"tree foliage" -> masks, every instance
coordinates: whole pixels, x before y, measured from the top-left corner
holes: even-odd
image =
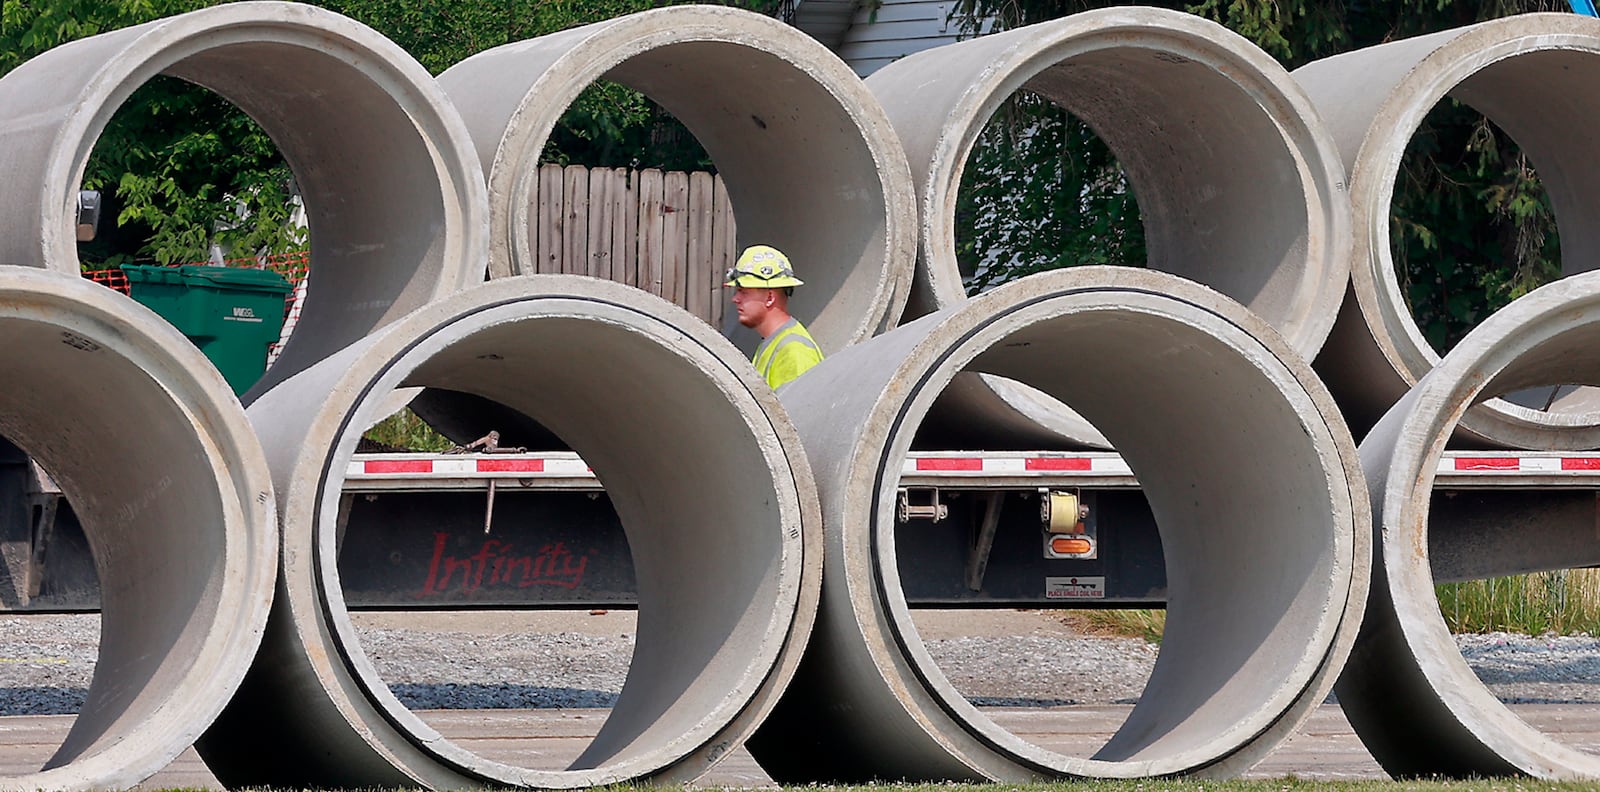
[[[304,248],[305,231],[290,221],[294,178],[270,138],[237,108],[202,88],[174,79],[158,77],[135,91],[109,121],[86,168],[84,186],[104,192],[104,213],[115,221],[102,224],[101,238],[79,249],[86,268],[98,268],[132,261],[181,262],[206,260],[214,246],[241,256]],[[439,0],[425,4],[408,0],[312,0],[316,4],[365,23],[397,43],[434,74],[484,49],[662,5],[656,0]],[[705,152],[674,118],[639,93],[602,80],[583,93],[559,123],[544,153],[547,161],[692,169],[710,165]],[[46,50],[73,40],[217,4],[220,0],[0,0],[0,76]],[[751,6],[759,0],[722,0],[726,4]]]
[[[1511,139],[1476,111],[1448,100],[1433,111],[1411,141],[1397,182],[1392,206],[1391,239],[1397,273],[1420,326],[1437,349],[1445,350],[1492,310],[1559,274],[1559,243],[1550,204],[1528,160]],[[968,289],[974,292],[1043,269],[1089,263],[1140,264],[1144,258],[1143,231],[1131,187],[1108,150],[1082,122],[1020,92],[982,133],[964,173],[957,213],[970,221],[958,230],[958,256],[972,268]],[[1191,3],[1157,0],[1145,3],[1200,15],[1238,32],[1291,69],[1334,54],[1519,13],[1569,10],[1565,0],[1412,0],[1201,0]],[[1007,29],[1120,3],[1093,0],[958,0],[956,14],[972,32],[983,19],[993,29]]]

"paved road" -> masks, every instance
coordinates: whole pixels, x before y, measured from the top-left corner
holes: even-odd
[[[424,718],[444,735],[479,754],[531,767],[557,768],[578,753],[603,722],[606,710],[450,710],[425,712]],[[1302,778],[1331,780],[1378,779],[1386,777],[1357,740],[1337,706],[1326,705],[1315,714],[1305,727],[1250,773],[1250,777],[1269,778],[1293,774]],[[1010,730],[1065,753],[1092,753],[1126,715],[1126,705],[1048,710],[991,710],[991,717]],[[0,778],[34,771],[65,737],[72,716],[0,716]],[[147,790],[176,788],[223,789],[191,748],[140,788]],[[742,748],[700,779],[696,786],[704,788],[775,786]],[[1566,728],[1584,722],[1591,736],[1600,731],[1600,719],[1586,706],[1539,705],[1523,716],[1543,719],[1567,717]]]
[[[607,710],[443,710],[424,713],[424,718],[447,737],[480,754],[524,766],[557,769],[577,754],[602,723]],[[1387,777],[1358,741],[1337,705],[1322,706],[1302,729],[1246,776],[1252,778],[1275,778],[1291,775],[1312,780],[1367,780]],[[1064,753],[1088,753],[1098,747],[1127,714],[1128,706],[1074,707],[1067,710],[991,710],[991,716],[1004,727]],[[34,771],[62,741],[71,723],[71,716],[0,716],[0,778]],[[1600,754],[1600,713],[1593,705],[1544,704],[1512,706],[1522,718],[1573,747]],[[192,748],[139,788],[143,790],[182,788],[222,790]],[[694,784],[702,788],[754,788],[775,786],[742,748]]]

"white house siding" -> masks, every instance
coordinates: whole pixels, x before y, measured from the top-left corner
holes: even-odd
[[[858,74],[864,77],[898,58],[927,49],[956,42],[963,36],[960,21],[951,19],[950,15],[955,6],[954,0],[885,0],[874,14],[866,4],[857,9],[852,25],[846,32],[837,52]]]
[[[854,6],[847,25],[841,31],[839,22],[842,18],[839,0],[795,0],[796,24],[808,33],[837,52],[858,74],[864,77],[898,58],[930,48],[956,42],[963,36],[960,21],[949,18],[956,0],[884,0],[876,5],[870,0],[844,4]]]

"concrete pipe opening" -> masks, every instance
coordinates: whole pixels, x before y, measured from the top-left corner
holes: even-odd
[[[1479,578],[1591,566],[1600,562],[1594,543],[1593,497],[1581,519],[1550,519],[1517,532],[1517,540],[1491,554],[1467,522],[1429,520],[1434,480],[1443,451],[1458,421],[1490,407],[1486,400],[1496,394],[1555,383],[1600,384],[1600,369],[1593,351],[1600,340],[1600,273],[1584,273],[1541,287],[1499,311],[1473,330],[1374,427],[1359,448],[1372,499],[1380,565],[1372,589],[1362,634],[1336,690],[1345,713],[1372,755],[1393,775],[1471,777],[1523,774],[1549,779],[1600,778],[1600,757],[1578,745],[1561,743],[1521,718],[1480,681],[1462,655],[1441,614],[1435,580]],[[1462,556],[1469,556],[1475,569],[1463,569]]]
[[[1327,336],[1344,293],[1349,263],[1349,213],[1337,151],[1308,101],[1283,68],[1251,43],[1224,28],[1192,15],[1150,8],[1117,8],[1094,11],[912,54],[866,78],[902,139],[916,183],[922,233],[909,316],[958,305],[966,299],[962,276],[980,262],[957,260],[956,205],[962,173],[978,135],[1003,102],[1019,89],[1039,94],[1084,121],[1110,149],[1127,174],[1145,224],[1149,266],[1205,284],[1248,306],[1286,337],[1298,353],[1312,358]],[[988,380],[953,387],[936,425],[925,427],[928,447],[965,447],[1002,442],[1014,447],[1104,446],[1104,439],[1059,405],[1016,385]]]
[[[870,336],[898,320],[909,289],[916,234],[909,170],[899,143],[876,101],[842,61],[809,36],[772,18],[732,8],[684,6],[651,10],[497,48],[472,56],[442,73],[438,80],[465,117],[490,182],[492,276],[551,271],[529,229],[529,203],[536,190],[539,156],[557,120],[584,88],[602,78],[639,91],[681,120],[713,159],[737,215],[737,244],[719,261],[703,256],[684,262],[693,276],[688,285],[704,300],[727,301],[722,276],[742,245],[770,244],[787,253],[805,285],[796,290],[790,307],[829,353]],[[732,323],[723,329],[741,347],[752,351],[760,338]]]
[[[644,779],[688,781],[742,742],[788,682],[810,629],[820,586],[820,521],[813,480],[792,427],[776,399],[734,347],[709,327],[661,300],[615,283],[573,276],[531,276],[491,282],[423,310],[276,387],[251,406],[249,416],[264,437],[284,499],[284,573],[264,648],[243,689],[198,747],[211,769],[227,785],[346,786],[407,785],[446,789],[487,783],[550,788],[586,787]],[[480,396],[531,416],[566,440],[592,468],[618,512],[632,557],[639,605],[633,661],[618,698],[599,732],[565,768],[523,767],[537,732],[505,753],[475,753],[402,705],[366,655],[344,599],[337,562],[339,495],[359,434],[379,417],[387,394],[399,387],[437,386]]]
[[[283,154],[301,190],[311,235],[311,283],[295,332],[246,401],[269,386],[425,303],[481,280],[487,228],[485,187],[465,127],[426,71],[394,43],[351,19],[310,6],[273,2],[242,2],[213,7],[68,43],[28,61],[0,79],[0,163],[16,188],[0,192],[0,259],[34,262],[58,272],[78,274],[72,207],[88,157],[107,120],[134,90],[158,73],[178,77],[215,92],[256,120]]]
[[[1600,172],[1589,138],[1572,132],[1600,123],[1600,102],[1583,80],[1600,65],[1600,21],[1575,14],[1526,14],[1369,48],[1315,62],[1294,72],[1333,132],[1349,169],[1355,251],[1351,280],[1354,299],[1344,307],[1318,366],[1356,430],[1362,433],[1441,360],[1412,314],[1398,277],[1391,249],[1391,208],[1403,153],[1429,111],[1448,95],[1477,110],[1512,137],[1531,162],[1546,190],[1559,227],[1563,274],[1593,269],[1600,260],[1600,227],[1591,219],[1600,209]],[[1482,446],[1571,449],[1600,447],[1600,391],[1567,388],[1554,395],[1548,388],[1538,395],[1537,409],[1499,398],[1472,412],[1457,428],[1458,439]]]
[[[196,349],[157,315],[121,295],[86,281],[33,268],[0,266],[0,374],[11,385],[0,400],[0,432],[52,474],[84,530],[98,578],[101,603],[99,649],[92,682],[67,736],[38,772],[0,778],[0,790],[129,788],[165,767],[192,743],[239,684],[262,636],[276,570],[276,518],[267,463],[240,406],[222,377]]]
[[[1243,771],[1292,731],[1325,696],[1353,638],[1366,586],[1371,528],[1352,441],[1310,368],[1257,317],[1215,293],[1170,275],[1134,269],[1084,268],[1025,278],[836,354],[781,391],[816,467],[827,536],[827,587],[807,665],[751,744],[752,753],[778,781],[859,782],[871,779],[950,780],[1152,776],[1201,772],[1222,775]],[[1014,378],[1074,407],[1114,442],[1139,479],[1160,527],[1168,580],[1166,633],[1144,694],[1112,737],[1089,756],[1072,755],[1071,711],[1040,714],[1054,724],[1009,731],[954,689],[920,638],[903,590],[902,576],[919,574],[897,562],[896,499],[899,472],[918,426],[942,390],[964,371]]]

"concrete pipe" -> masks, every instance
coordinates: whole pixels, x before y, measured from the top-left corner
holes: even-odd
[[[1203,287],[1163,273],[1095,266],[1028,277],[835,354],[780,392],[817,471],[827,543],[823,604],[806,662],[779,705],[749,744],[759,763],[780,782],[961,781],[1080,777],[1126,778],[1191,773],[1225,776],[1242,772],[1292,732],[1325,697],[1354,638],[1369,575],[1371,527],[1353,442],[1310,366],[1253,313]],[[1111,439],[1138,476],[1160,528],[1169,585],[1165,638],[1144,695],[1115,735],[1090,758],[1070,756],[1006,730],[965,699],[935,664],[907,609],[896,552],[896,495],[899,473],[915,432],[942,390],[964,371],[1009,377],[1071,405]]]
[[[1358,434],[1363,432],[1441,360],[1414,320],[1400,285],[1390,250],[1391,203],[1405,148],[1429,111],[1448,95],[1474,107],[1511,135],[1532,161],[1548,193],[1560,229],[1564,272],[1570,274],[1595,267],[1600,260],[1600,226],[1591,220],[1600,210],[1600,159],[1589,137],[1575,132],[1600,124],[1600,98],[1589,87],[1589,79],[1600,66],[1600,21],[1575,14],[1527,14],[1373,47],[1317,61],[1294,72],[1326,121],[1349,168],[1355,246],[1351,293],[1317,365]],[[1600,396],[1585,388],[1555,401],[1548,411],[1493,399],[1461,421],[1457,437],[1479,444],[1532,448],[1569,449],[1600,447]],[[1536,405],[1542,407],[1550,396],[1547,389]]]
[[[736,211],[738,244],[770,243],[789,255],[804,283],[789,305],[829,353],[868,337],[899,320],[909,288],[915,245],[914,207],[905,155],[880,107],[849,67],[811,37],[770,17],[725,7],[682,6],[651,10],[492,49],[468,58],[439,75],[439,81],[466,118],[489,182],[491,202],[491,276],[541,272],[529,234],[529,202],[534,193],[540,154],[556,122],[583,89],[601,78],[639,90],[685,124],[712,157]],[[724,332],[749,353],[760,339],[731,322]],[[705,300],[727,300],[716,273],[708,271]]]
[[[0,168],[11,186],[0,192],[0,259],[35,263],[58,272],[79,274],[72,208],[89,155],[107,121],[130,94],[157,73],[179,77],[214,91],[252,117],[271,137],[296,176],[311,230],[311,283],[295,333],[246,401],[269,386],[425,303],[481,280],[487,228],[485,190],[465,127],[426,71],[398,46],[353,20],[311,6],[273,2],[243,2],[213,7],[72,42],[35,57],[0,79]]]
[[[821,527],[814,482],[791,423],[770,390],[726,338],[680,309],[628,286],[577,276],[532,276],[490,282],[424,309],[275,387],[250,407],[248,414],[265,441],[283,513],[283,572],[263,648],[242,690],[197,746],[211,770],[228,787],[514,786],[573,789],[643,779],[686,782],[741,743],[771,707],[792,674],[813,622],[821,575]],[[597,474],[620,517],[634,561],[639,607],[634,659],[614,710],[580,757],[564,771],[519,767],[478,755],[442,736],[400,703],[366,656],[346,610],[337,569],[337,516],[344,471],[363,429],[377,418],[389,391],[414,386],[440,387],[482,396],[533,417],[568,441]]]
[[[1349,266],[1349,211],[1338,154],[1308,101],[1281,65],[1240,36],[1198,17],[1154,8],[1110,8],[912,54],[867,77],[866,84],[883,104],[910,158],[920,209],[921,240],[908,317],[957,305],[966,299],[962,275],[977,263],[956,260],[956,204],[964,165],[980,132],[1003,101],[1020,89],[1036,93],[1084,120],[1117,156],[1135,193],[1145,225],[1150,267],[1201,282],[1248,306],[1286,337],[1295,351],[1310,359],[1326,338],[1343,295]],[[1067,410],[1013,384],[975,381],[955,385],[926,432],[928,443],[953,447],[1104,445],[1104,439]]]
[[[29,267],[5,266],[0,275],[0,377],[11,384],[0,398],[0,431],[51,473],[78,516],[94,560],[102,602],[99,653],[89,691],[64,742],[36,773],[0,778],[0,791],[128,789],[162,769],[190,745],[238,686],[262,637],[276,570],[276,511],[265,457],[230,387],[204,356],[155,313],[115,292],[86,281]]]
[[[1557,281],[1520,298],[1476,327],[1375,426],[1359,447],[1373,504],[1379,559],[1363,629],[1336,691],[1345,713],[1372,755],[1393,775],[1470,777],[1521,774],[1553,779],[1600,778],[1600,757],[1547,736],[1516,716],[1480,682],[1461,655],[1443,619],[1433,586],[1439,574],[1431,556],[1452,557],[1452,546],[1472,538],[1458,534],[1452,524],[1429,525],[1430,496],[1438,463],[1455,424],[1490,395],[1518,388],[1570,382],[1600,385],[1600,364],[1593,352],[1600,340],[1600,273],[1587,273]],[[1592,507],[1586,520],[1531,526],[1514,541],[1495,544],[1494,569],[1476,570],[1482,577],[1596,564]],[[1559,553],[1561,547],[1578,549],[1570,554]]]

